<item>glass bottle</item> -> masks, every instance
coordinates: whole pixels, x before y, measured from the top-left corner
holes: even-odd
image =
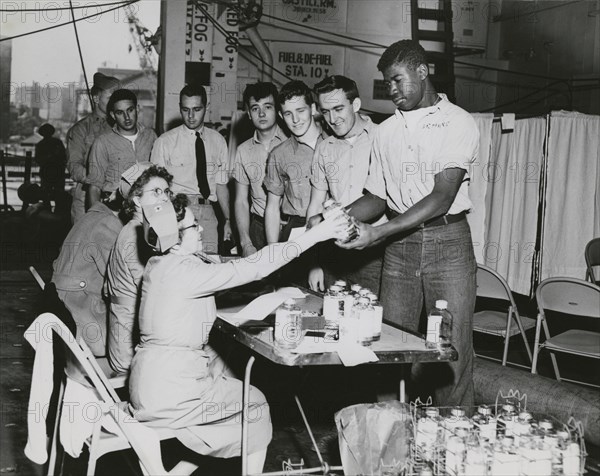
[[[426,341],[426,347],[432,349],[437,349],[440,351],[448,350],[451,346],[452,336],[452,315],[447,309],[448,302],[444,300],[437,300],[435,304],[435,308],[430,311],[428,317]]]
[[[327,199],[323,204],[324,210],[322,215],[326,218],[339,210],[343,214],[347,221],[348,225],[347,230],[346,229],[347,234],[346,238],[342,240],[338,240],[339,243],[348,243],[352,241],[358,237],[359,231],[358,227],[354,218],[350,216],[341,204],[332,199]]]
[[[375,294],[369,294],[367,297],[369,298],[374,311],[373,315],[372,324],[372,341],[379,341],[381,338],[382,326],[383,308]]]
[[[292,348],[298,345],[302,335],[301,328],[301,311],[294,299],[287,299],[276,311],[274,338],[276,342],[280,347],[287,348]]]

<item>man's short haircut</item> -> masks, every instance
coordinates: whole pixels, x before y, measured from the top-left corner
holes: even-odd
[[[380,72],[383,72],[392,65],[396,63],[404,63],[409,69],[414,70],[421,64],[428,64],[426,53],[423,47],[418,42],[411,40],[401,40],[389,46],[383,53],[378,62],[377,67]]]
[[[177,222],[181,222],[185,217],[186,209],[190,203],[187,195],[179,193],[172,200],[172,202],[176,215]],[[179,237],[178,243],[180,244],[183,236],[183,230],[179,229],[178,237]]]
[[[279,110],[282,104],[291,99],[295,97],[303,97],[305,100],[307,105],[311,105],[314,104],[314,98],[310,89],[304,82],[298,80],[294,80],[285,84],[281,89],[278,94],[277,99]]]
[[[136,95],[131,90],[127,89],[119,89],[113,92],[111,96],[107,107],[108,111],[112,112],[115,104],[120,101],[125,100],[129,100],[133,102],[134,106],[138,104]]]
[[[270,82],[258,82],[256,83],[248,84],[245,89],[243,95],[243,102],[245,107],[249,110],[250,100],[252,98],[256,101],[272,96],[274,101],[278,100],[277,99],[278,93],[276,86]]]
[[[98,86],[94,85],[93,85],[90,90],[90,95],[93,96],[98,96],[102,91]]]
[[[188,84],[183,87],[181,91],[180,90],[179,103],[181,104],[183,96],[190,97],[195,97],[199,96],[202,100],[203,105],[206,106],[207,104],[207,94],[205,89],[202,85],[196,84]]]
[[[141,196],[144,188],[152,178],[156,177],[163,178],[167,183],[170,188],[173,178],[173,177],[163,166],[152,165],[139,176],[132,185],[127,197],[124,197],[125,199],[122,207],[123,211],[123,215],[125,219],[130,220],[133,216],[137,208],[133,198],[136,196]]]
[[[314,86],[313,90],[317,99],[320,94],[325,94],[341,88],[344,92],[348,100],[352,103],[355,99],[359,97],[358,87],[355,81],[347,77],[340,75],[331,75],[333,76],[328,76]]]

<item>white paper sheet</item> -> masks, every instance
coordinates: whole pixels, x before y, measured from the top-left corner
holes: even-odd
[[[294,240],[299,236],[306,232],[306,227],[299,227],[295,228],[292,228],[290,233],[289,240],[289,241],[293,241]]]
[[[217,313],[220,317],[232,324],[239,325],[251,320],[261,320],[265,318],[281,305],[288,298],[301,299],[307,296],[296,287],[284,287],[274,292],[260,296],[236,313],[225,312],[218,309]]]

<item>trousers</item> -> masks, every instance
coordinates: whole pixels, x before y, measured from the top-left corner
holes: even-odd
[[[413,366],[413,376],[417,386],[432,392],[437,405],[451,406],[458,405],[473,405],[473,362],[474,358],[472,332],[476,290],[476,265],[470,231],[467,219],[458,222],[446,225],[426,227],[404,234],[388,245],[385,252],[382,274],[381,297],[385,318],[414,333],[418,333],[423,307],[427,313],[435,306],[435,302],[442,299],[448,301],[448,310],[453,314],[452,343],[458,352],[458,360],[450,363],[421,364]]]

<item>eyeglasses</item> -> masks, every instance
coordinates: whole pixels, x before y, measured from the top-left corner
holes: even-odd
[[[173,195],[173,192],[168,188],[164,189],[164,190],[158,187],[157,188],[151,189],[143,189],[142,192],[145,192],[152,193],[155,198],[159,198],[163,196],[164,194],[167,198],[171,199]]]
[[[181,228],[181,231],[184,231],[188,229],[195,228],[197,229],[199,227],[199,223],[196,219],[192,224],[185,227]]]

